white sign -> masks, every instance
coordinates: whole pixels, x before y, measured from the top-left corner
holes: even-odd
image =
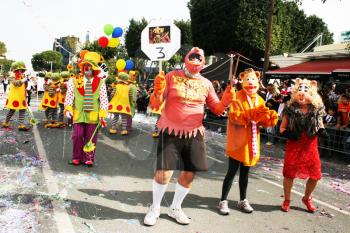
[[[144,53],[153,61],[164,61],[168,60],[180,49],[181,45],[181,34],[179,28],[170,21],[160,20],[152,20],[142,32],[141,35],[141,48]]]

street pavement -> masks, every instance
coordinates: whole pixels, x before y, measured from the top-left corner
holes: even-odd
[[[333,161],[322,160],[323,178],[319,183],[314,194],[314,200],[318,210],[313,214],[307,213],[301,201],[305,180],[296,180],[292,198],[292,210],[288,213],[280,212],[280,205],[283,200],[282,175],[284,148],[283,142],[267,147],[262,139],[262,157],[259,165],[251,169],[248,190],[248,198],[255,211],[251,214],[242,213],[236,208],[239,192],[236,178],[229,196],[230,215],[226,216],[219,215],[216,207],[219,201],[223,181],[227,167],[225,153],[225,135],[207,130],[206,139],[209,168],[208,172],[199,173],[189,194],[183,204],[183,210],[191,219],[190,225],[184,226],[178,224],[167,216],[167,207],[171,204],[175,186],[177,172],[173,177],[162,202],[161,216],[156,225],[152,227],[143,226],[143,219],[152,198],[152,179],[155,168],[155,156],[157,141],[150,136],[156,119],[138,113],[134,119],[134,129],[129,136],[109,135],[106,129],[100,130],[95,167],[90,168],[83,166],[76,167],[68,165],[72,152],[71,129],[45,129],[41,123],[28,132],[17,132],[15,119],[12,130],[0,129],[0,232],[97,232],[101,233],[120,232],[216,233],[251,232],[350,232],[350,167],[342,160]],[[36,117],[42,120],[45,113],[37,111],[38,102],[35,97],[31,105]],[[4,120],[7,110],[0,110],[0,120]]]

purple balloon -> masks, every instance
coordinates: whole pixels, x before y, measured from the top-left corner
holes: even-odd
[[[115,27],[113,31],[112,36],[113,38],[117,38],[121,36],[122,36],[123,32],[122,28],[118,27]]]

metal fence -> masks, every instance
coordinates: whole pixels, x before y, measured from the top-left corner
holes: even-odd
[[[339,130],[333,127],[334,128],[326,128],[328,133],[330,136],[328,139],[319,137],[319,151],[322,157],[337,157],[346,161],[350,161],[350,128],[343,130],[344,129]],[[227,117],[214,117],[209,115],[205,118],[204,123],[205,127],[210,130],[222,133],[226,133]],[[260,130],[262,138],[266,138],[266,141],[281,143],[285,143],[286,138],[279,136],[279,126],[275,126],[275,130],[269,132],[265,129]]]

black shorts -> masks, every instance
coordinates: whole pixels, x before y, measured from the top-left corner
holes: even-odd
[[[157,170],[170,170],[193,171],[207,171],[208,167],[205,144],[203,136],[198,131],[196,137],[186,138],[183,135],[181,139],[173,133],[170,136],[167,131],[166,129],[165,132],[160,132],[157,150]]]

